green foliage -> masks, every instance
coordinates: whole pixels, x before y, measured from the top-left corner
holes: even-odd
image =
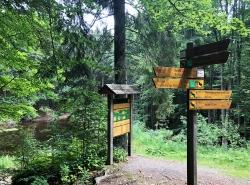
[[[36,76],[41,59],[42,51],[38,49],[39,45],[39,34],[34,30],[39,29],[41,33],[44,30],[40,23],[39,17],[35,14],[32,15],[18,12],[10,7],[4,5],[1,7],[0,16],[1,27],[0,34],[0,39],[1,45],[0,49],[1,57],[1,63],[0,68],[1,72],[0,79],[0,95],[1,107],[0,122],[5,121],[10,119],[15,120],[20,120],[23,116],[32,117],[37,115],[35,110],[32,105],[34,104],[37,98],[37,93],[43,89],[47,89],[48,88],[47,84]]]
[[[223,121],[222,124],[222,125],[219,131],[221,137],[222,137],[228,141],[230,145],[230,146],[235,147],[242,146],[246,143],[245,142],[241,137],[239,133],[239,126],[234,124],[232,121],[232,120],[225,119],[224,123]]]
[[[157,130],[149,130],[145,129],[145,128],[141,122],[136,122],[133,129],[134,129],[134,148],[135,152],[139,154],[143,154],[151,156],[157,156],[159,157],[164,156],[169,159],[174,159],[179,158],[180,160],[184,160],[186,154],[185,150],[186,148],[185,144],[178,142],[174,142],[170,140],[173,136],[173,132],[169,130],[163,130],[165,129]]]
[[[21,167],[24,168],[28,167],[28,166],[35,158],[37,156],[38,142],[34,137],[33,133],[29,131],[25,130],[22,130],[20,133],[20,142],[19,147],[17,151],[17,157],[20,161]]]
[[[61,165],[60,166],[60,172],[61,180],[63,184],[67,184],[71,182],[76,180],[76,179],[75,175],[70,175],[70,171],[71,172],[69,168],[70,167],[64,164],[63,164]]]
[[[11,129],[4,129],[0,130],[0,138],[1,138],[0,142],[0,146],[1,154],[10,153],[15,153],[19,145],[19,141],[20,135],[19,130],[17,128],[13,128]]]
[[[29,184],[34,182],[35,180],[34,176],[42,177],[47,180],[48,183],[56,182],[62,184],[68,185],[77,182],[88,183],[90,178],[89,170],[99,170],[103,168],[106,160],[106,134],[105,130],[106,118],[106,112],[105,105],[102,99],[103,98],[92,91],[92,96],[87,101],[85,96],[76,97],[79,105],[71,106],[70,107],[76,108],[65,125],[61,125],[55,121],[50,128],[52,134],[48,140],[41,143],[37,142],[31,133],[24,133],[21,146],[22,146],[19,159],[23,165],[23,169],[16,174],[13,178],[13,180],[16,184],[21,183]],[[69,105],[71,102],[69,99]]]
[[[30,184],[33,185],[49,185],[47,181],[47,180],[42,177],[39,177],[35,178],[35,180]]]
[[[198,115],[198,122],[197,120],[198,128],[197,133],[198,143],[201,145],[207,146],[207,147],[211,146],[215,146],[215,145],[219,144],[219,139],[221,135],[221,132],[217,125],[208,123],[206,118],[199,114]]]
[[[113,158],[114,162],[116,162],[117,163],[126,161],[127,155],[127,151],[122,148],[117,147],[115,148],[114,149],[113,154]]]
[[[1,155],[0,158],[0,170],[10,169],[14,169],[18,167],[17,166],[15,159],[16,160],[14,156],[5,155]]]
[[[235,17],[229,21],[225,12],[218,12],[213,6],[212,1],[202,0],[197,0],[182,2],[184,1],[178,1],[174,2],[167,0],[150,1],[148,0],[141,0],[142,5],[146,8],[149,14],[152,19],[155,26],[160,30],[165,31],[166,29],[171,30],[177,32],[184,29],[191,29],[197,31],[198,34],[207,35],[212,34],[213,29],[219,30],[223,35],[229,34],[231,30],[236,31],[241,35],[246,36],[250,34],[249,30],[241,20]]]
[[[238,130],[238,126],[230,120],[225,120],[225,122],[221,123],[222,122],[212,123],[208,123],[206,118],[200,114],[198,114],[197,119],[197,134],[198,142],[200,145],[209,146],[215,146],[220,144],[222,139],[223,138],[229,142],[229,147],[238,147],[243,146],[245,145],[245,141],[241,138],[239,133]],[[176,136],[173,137],[176,142],[179,138],[180,140],[181,141],[186,141],[186,126],[185,126],[183,130]],[[186,118],[182,116],[181,120],[184,126],[185,125],[186,125]]]

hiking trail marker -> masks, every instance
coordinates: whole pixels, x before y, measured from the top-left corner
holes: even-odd
[[[197,159],[196,155],[197,135],[197,114],[196,110],[224,109],[229,109],[231,105],[231,99],[232,91],[208,90],[201,90],[204,89],[204,69],[196,68],[193,67],[198,67],[215,64],[225,63],[229,56],[230,52],[226,51],[231,40],[227,39],[221,41],[200,46],[193,47],[193,43],[188,43],[186,50],[181,51],[180,56],[180,68],[173,67],[154,67],[154,70],[156,78],[153,78],[153,81],[156,88],[164,88],[187,89],[187,185],[197,185]]]
[[[113,164],[113,138],[121,135],[128,134],[128,139],[127,143],[128,147],[128,156],[132,156],[132,125],[133,119],[132,115],[133,107],[133,98],[134,94],[138,94],[138,92],[135,87],[135,86],[123,84],[105,84],[99,91],[99,93],[103,94],[107,94],[108,98],[108,127],[107,142],[108,146],[107,159],[107,164],[109,165]],[[121,97],[123,98],[117,98],[118,95],[122,95],[126,97],[127,98]]]
[[[220,109],[229,109],[231,105],[231,100],[230,100],[232,93],[232,91],[213,90],[190,90],[189,93],[189,110],[201,110]]]
[[[156,88],[166,88],[183,89],[189,89],[187,88],[194,89],[203,89],[204,87],[204,80],[197,79],[193,79],[171,78],[153,78],[154,83]]]

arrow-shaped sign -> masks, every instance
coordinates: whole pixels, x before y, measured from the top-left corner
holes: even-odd
[[[204,80],[188,79],[176,78],[170,79],[172,78],[153,78],[153,81],[156,88],[171,88],[190,89],[203,89],[204,87]]]
[[[230,39],[226,39],[221,41],[213,43],[202,45],[203,46],[192,47],[183,51],[181,51],[180,56],[180,66],[189,68],[202,66],[214,64],[224,63],[227,61],[230,52],[227,51],[230,41]]]
[[[190,100],[189,103],[189,110],[203,110],[220,109],[230,109],[231,104],[231,100]]]
[[[156,77],[165,77],[182,78],[186,78],[184,79],[193,78],[204,78],[204,69],[200,69],[194,68],[190,69],[186,68],[168,67],[155,67],[153,68],[155,73]]]
[[[222,99],[226,100],[230,99],[231,95],[232,95],[232,91],[230,90],[226,91],[220,90],[190,90],[189,93],[189,99],[192,100],[199,99],[208,100],[206,99],[215,100],[224,100]]]

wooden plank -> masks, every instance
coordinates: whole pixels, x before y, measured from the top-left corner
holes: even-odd
[[[130,124],[125,124],[127,125],[123,125],[118,127],[113,128],[113,137],[114,137],[118,136],[123,135],[130,132]]]
[[[114,104],[113,108],[114,107],[113,109],[116,110],[121,109],[125,109],[130,107],[130,103],[122,103],[118,104]]]
[[[211,99],[219,100],[226,99],[230,99],[231,95],[232,95],[232,91],[230,90],[226,91],[218,90],[190,90],[189,97],[189,99],[209,99],[213,100]]]
[[[231,103],[231,101],[229,100],[190,100],[189,103],[189,110],[203,110],[220,109],[230,109]]]
[[[195,56],[188,60],[187,59],[183,59],[180,61],[181,67],[199,67],[214,64],[218,64],[225,63],[228,59],[230,52],[226,51],[221,51],[223,52],[218,52],[210,54],[198,56]]]
[[[198,70],[195,68],[188,69],[186,68],[169,67],[168,67],[155,67],[153,68],[155,73],[156,77],[166,77],[183,78],[197,78],[202,76],[198,76]],[[201,70],[200,68],[199,71]]]
[[[204,80],[199,80],[187,79],[177,78],[173,79],[169,78],[153,78],[153,81],[156,88],[172,88],[177,89],[175,88],[185,89],[190,88],[190,87],[191,81],[195,86],[196,87],[191,87],[193,89],[203,89],[204,87]]]
[[[118,127],[123,125],[130,124],[130,119],[126,119],[128,120],[125,120],[114,122],[113,128]]]
[[[207,44],[199,46],[193,47],[194,48],[190,49],[190,53],[193,55],[190,57],[195,56],[204,55],[210,53],[218,52],[220,51],[227,50],[228,47],[230,42],[230,39],[227,39],[217,42]],[[180,58],[182,59],[187,57],[186,55],[187,51],[185,50],[184,50],[180,52]]]

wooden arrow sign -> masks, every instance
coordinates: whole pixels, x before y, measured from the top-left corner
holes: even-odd
[[[189,110],[203,110],[220,109],[230,109],[231,103],[231,101],[229,100],[190,100],[189,103]]]
[[[172,88],[177,89],[177,88],[181,89],[185,89],[189,88],[194,89],[203,89],[204,87],[204,80],[187,79],[177,78],[172,78],[174,79],[168,78],[153,78],[153,81],[156,88]]]
[[[192,78],[204,78],[204,69],[199,69],[195,68],[189,69],[185,68],[167,67],[155,67],[153,68],[155,73],[156,77],[165,77],[182,78],[187,78],[185,79]]]
[[[230,99],[231,95],[232,95],[232,91],[213,90],[190,90],[189,93],[189,99],[192,100],[199,99],[203,99],[205,100],[207,99],[214,100],[212,99],[217,100],[224,100],[222,99],[226,100]]]
[[[216,64],[225,63],[228,59],[230,52],[226,51],[221,51],[223,52],[218,52],[210,54],[198,56],[195,56],[188,60],[186,59],[181,59],[180,64],[181,62],[181,66],[192,67],[197,67],[209,65]]]
[[[227,50],[228,47],[230,42],[230,39],[226,39],[221,41],[220,41],[203,45],[199,46],[193,47],[190,52],[193,55],[191,56],[196,56],[205,55],[209,53],[213,53],[221,51]],[[181,58],[185,58],[187,57],[186,54],[186,50],[182,50],[180,53],[180,58],[183,59]]]
[[[214,64],[224,63],[227,61],[230,52],[227,51],[228,46],[230,42],[230,39],[226,39],[221,41],[204,45],[195,47],[191,47],[183,51],[181,51],[180,58],[180,66],[189,68],[202,66]]]

